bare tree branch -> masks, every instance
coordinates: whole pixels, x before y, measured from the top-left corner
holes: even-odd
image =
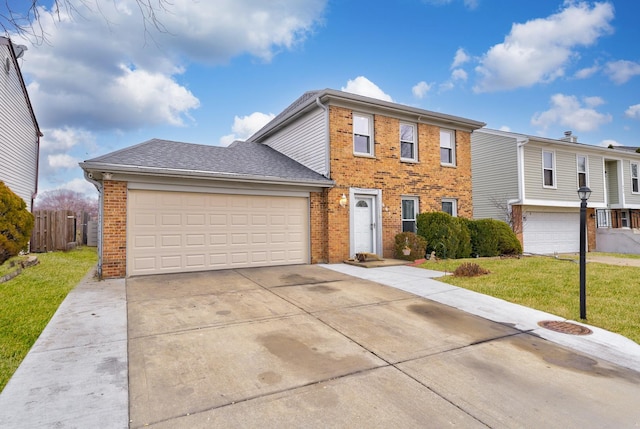
[[[495,196],[491,196],[490,199],[491,203],[499,212],[505,222],[508,223],[514,233],[518,234],[521,233],[524,226],[524,220],[519,222],[515,217],[510,205],[508,204],[508,200],[506,196],[500,197]]]
[[[84,17],[81,9],[85,9],[88,13],[99,13],[110,27],[111,24],[102,10],[98,0],[54,0],[50,10],[46,10],[42,0],[33,0],[23,3],[23,6],[17,6],[8,0],[4,0],[4,7],[0,7],[0,28],[6,35],[15,34],[22,36],[31,40],[34,44],[39,45],[47,42],[47,35],[40,21],[43,13],[50,14],[56,22],[60,22],[63,15],[73,17]],[[174,5],[168,0],[135,0],[140,11],[145,37],[150,36],[152,28],[161,33],[169,33],[160,18],[161,13],[167,13]],[[114,8],[117,1],[113,0]]]

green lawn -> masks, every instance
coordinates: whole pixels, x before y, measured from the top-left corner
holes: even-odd
[[[25,269],[21,274],[9,281],[0,284],[0,391],[3,389],[57,309],[67,295],[97,262],[96,248],[84,247],[67,252],[58,252],[35,254],[40,261],[38,265]],[[6,270],[8,261],[1,267]]]
[[[489,270],[491,274],[470,278],[449,276],[439,279],[444,282],[557,315],[572,320],[579,320],[579,263],[547,257],[524,257],[520,259],[514,258],[490,258],[432,261],[428,261],[419,267],[450,272],[464,262],[478,263],[481,267]],[[640,344],[640,268],[588,262],[586,267],[587,318],[586,323],[620,334]]]

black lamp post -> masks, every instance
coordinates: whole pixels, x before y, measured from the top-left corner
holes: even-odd
[[[586,217],[587,201],[592,191],[586,186],[581,186],[578,190],[578,195],[581,201],[580,210],[580,257],[579,261],[580,267],[580,318],[584,320],[587,318],[586,313]]]

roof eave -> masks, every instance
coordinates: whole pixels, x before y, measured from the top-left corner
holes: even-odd
[[[335,182],[329,179],[319,180],[306,179],[302,180],[290,179],[272,176],[263,176],[231,173],[200,171],[196,170],[174,169],[155,167],[134,166],[104,163],[81,162],[79,164],[82,169],[88,173],[93,173],[94,179],[101,180],[105,173],[119,173],[146,176],[158,176],[176,178],[200,179],[239,182],[281,185],[307,186],[329,188],[334,186]]]

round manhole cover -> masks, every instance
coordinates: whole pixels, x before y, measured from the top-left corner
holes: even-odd
[[[574,323],[563,321],[542,321],[538,322],[538,325],[544,328],[557,332],[573,335],[587,335],[592,334],[591,330],[583,326]]]

